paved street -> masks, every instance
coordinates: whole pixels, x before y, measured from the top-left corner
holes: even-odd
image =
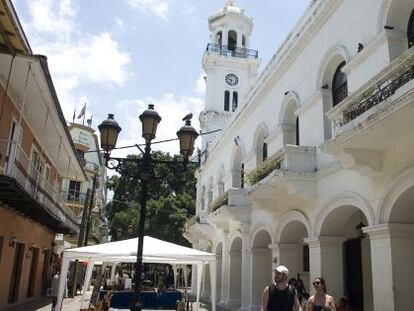
[[[24,305],[8,308],[2,311],[51,311],[51,303],[49,298],[42,298],[31,302]],[[74,298],[68,298],[64,299],[63,305],[62,307],[62,311],[79,311],[81,306],[81,296],[79,295]],[[206,311],[210,309],[203,303],[199,309],[201,311]],[[91,291],[86,293],[88,298],[89,298],[91,294]],[[121,309],[109,309],[115,311],[121,311]],[[225,311],[222,309],[218,308],[219,311]],[[155,310],[147,310],[150,311],[157,311]],[[169,311],[168,309],[163,311]]]

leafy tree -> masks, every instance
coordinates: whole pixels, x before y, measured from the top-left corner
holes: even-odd
[[[179,172],[171,173],[168,164],[158,164],[155,168],[155,174],[158,178],[149,184],[148,191],[147,210],[145,228],[145,234],[157,238],[182,245],[188,246],[189,244],[182,235],[182,230],[187,219],[194,215],[195,209],[196,181],[194,175],[194,165],[189,165],[186,169],[182,168]],[[124,170],[120,172],[120,176],[115,175],[110,178],[107,183],[108,189],[114,191],[114,196],[112,201],[107,204],[106,208],[106,212],[110,225],[110,232],[113,240],[120,240],[137,236],[138,228],[141,193],[141,188],[140,181],[136,178],[130,177],[138,172],[139,168],[137,164],[130,162],[125,165]],[[172,162],[170,161],[182,162],[181,156],[171,156],[167,153],[157,151],[152,153],[152,158],[157,161]],[[130,154],[129,158],[139,158],[140,156]]]

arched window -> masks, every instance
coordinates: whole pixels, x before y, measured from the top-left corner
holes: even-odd
[[[216,36],[216,44],[220,46],[222,46],[222,33],[223,32],[219,31]]]
[[[224,193],[225,186],[224,182],[224,178],[225,172],[224,174],[224,169],[223,166],[220,170],[220,172],[218,178],[218,196],[221,197]]]
[[[202,189],[201,200],[201,210],[204,211],[205,209],[206,198],[205,197],[206,193],[206,189],[204,185]]]
[[[408,47],[411,48],[414,44],[414,8],[411,13],[411,14],[407,28],[407,33]]]
[[[268,157],[268,152],[267,143],[263,143],[262,154],[262,161],[266,161]]]
[[[241,164],[240,177],[240,188],[243,189],[244,187],[244,163]]]
[[[234,51],[236,49],[237,45],[237,33],[234,31],[232,30],[228,32],[228,49],[232,51]]]
[[[244,47],[245,49],[246,45],[246,38],[244,34],[242,37],[242,47]]]
[[[241,188],[242,178],[241,179],[243,169],[242,158],[242,149],[240,145],[236,145],[235,150],[233,156],[231,174],[232,172],[232,187],[237,188]]]
[[[213,192],[211,188],[210,188],[208,192],[208,207],[209,209],[211,205],[213,200]]]
[[[300,145],[300,141],[299,128],[300,130],[299,123],[299,117],[297,117],[296,120],[296,145],[300,146],[298,145]]]
[[[233,92],[232,105],[232,109],[233,113],[237,108],[238,104],[238,94],[237,92]]]
[[[342,70],[346,63],[344,60],[338,67],[336,70],[333,78],[332,89],[333,106],[335,106],[338,104],[348,96],[347,81],[347,77],[345,73]]]
[[[230,93],[229,91],[225,91],[224,96],[224,111],[230,111]]]

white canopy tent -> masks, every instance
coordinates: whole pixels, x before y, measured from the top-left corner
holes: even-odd
[[[125,240],[78,248],[68,249],[63,252],[63,256],[60,275],[57,304],[57,310],[61,310],[66,278],[68,271],[70,261],[77,260],[87,260],[88,264],[85,276],[84,285],[84,290],[89,286],[93,267],[96,262],[112,263],[127,262],[136,262],[136,258],[138,246],[138,238]],[[211,295],[212,311],[216,311],[216,259],[214,254],[192,249],[146,236],[144,238],[143,258],[143,262],[148,263],[190,264],[197,266],[197,307],[199,302],[203,269],[203,265],[210,264]],[[82,299],[82,305],[84,300],[84,293]]]

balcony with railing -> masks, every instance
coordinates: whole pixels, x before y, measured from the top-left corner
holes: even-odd
[[[210,43],[209,43],[206,48],[206,52],[211,53],[215,53],[224,56],[228,56],[232,57],[241,58],[258,59],[258,50],[249,49],[240,47],[230,47],[226,45],[221,45]]]
[[[346,153],[356,160],[364,158],[363,153],[381,151],[401,141],[406,140],[414,131],[414,107],[413,103],[414,87],[414,49],[410,49],[400,56],[351,95],[329,111],[326,116],[331,120],[333,136],[320,147],[324,151],[336,155]]]
[[[208,223],[213,223],[217,227],[225,229],[229,226],[231,222],[244,222],[248,221],[250,213],[250,200],[247,194],[247,190],[239,188],[231,188],[225,192],[225,193],[218,197],[210,204],[208,212],[200,217],[201,221],[204,221]]]
[[[290,196],[295,197],[303,196],[305,198],[310,198],[314,196],[314,181],[316,169],[316,148],[314,147],[291,145],[286,145],[273,156],[257,166],[256,168],[247,173],[247,180],[250,187],[248,191],[249,197],[263,208],[272,208],[277,205],[277,201],[281,199],[287,200]]]
[[[79,231],[79,227],[76,215],[65,205],[65,201],[58,191],[57,192],[45,177],[45,168],[36,163],[35,166],[27,156],[18,143],[6,140],[0,140],[0,166],[3,167],[3,171],[0,175],[0,200],[12,209],[14,209],[57,233],[75,233]]]
[[[86,193],[78,191],[79,190],[70,189],[68,190],[60,192],[65,202],[68,204],[84,205],[87,198],[87,197]]]

